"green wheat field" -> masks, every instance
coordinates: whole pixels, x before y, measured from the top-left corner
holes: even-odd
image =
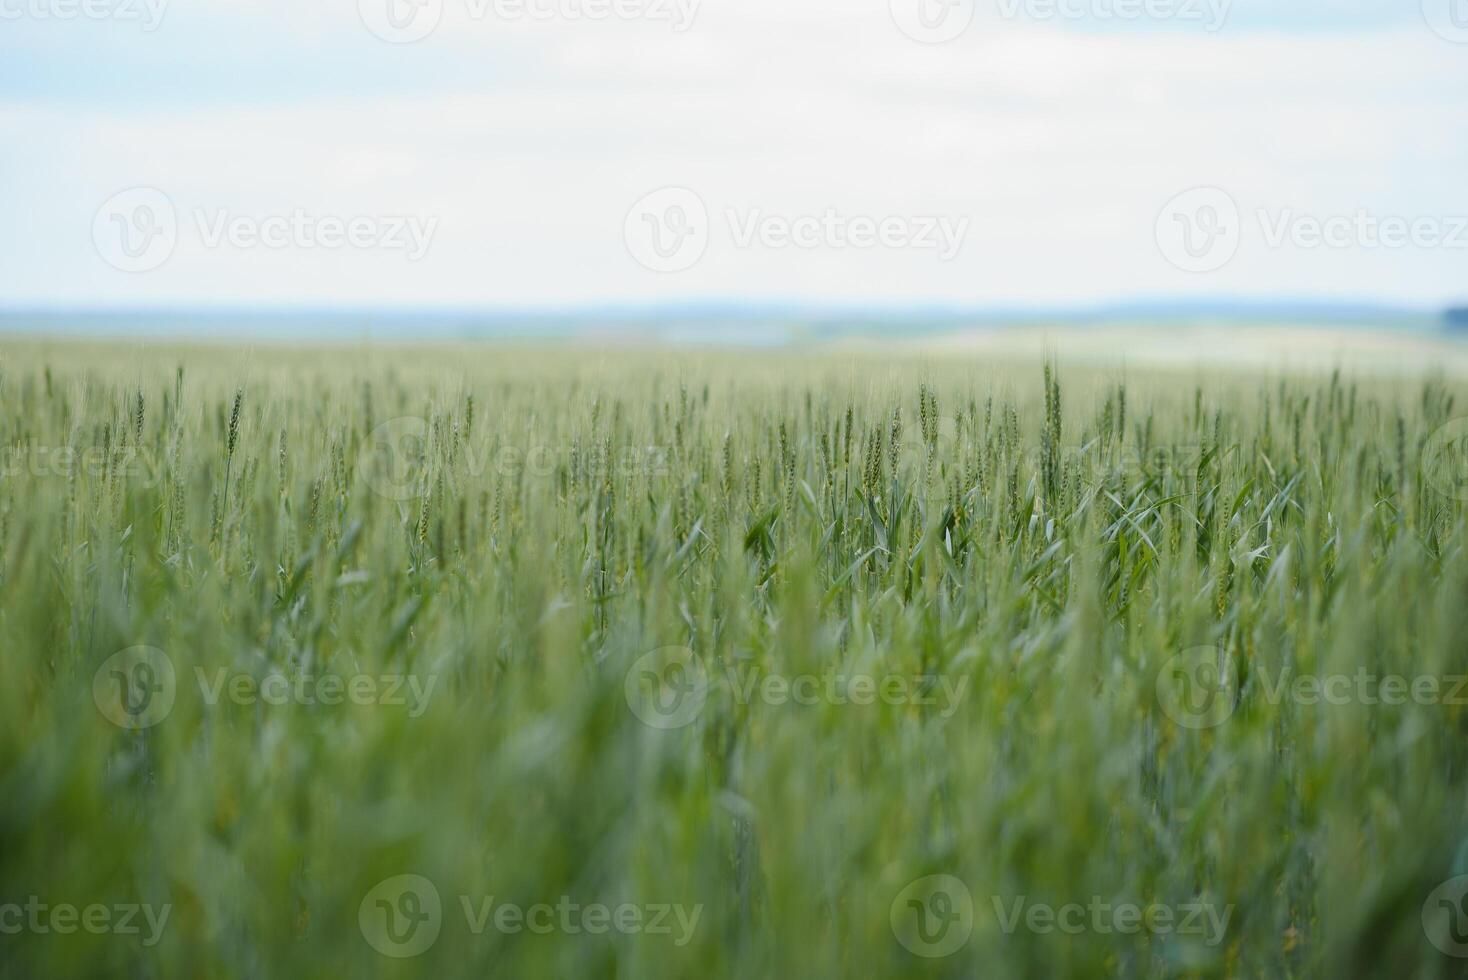
[[[308,349],[8,341],[0,352],[0,655],[0,975],[8,977],[1461,977],[1468,966],[1468,387],[1449,377],[1124,371],[1039,360],[432,346]]]

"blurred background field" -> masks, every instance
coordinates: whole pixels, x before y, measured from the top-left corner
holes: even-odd
[[[1381,674],[1445,679],[1468,672],[1462,424],[1468,389],[1453,373],[1372,372],[1320,358],[1307,371],[1162,370],[1017,349],[998,359],[965,344],[906,352],[516,348],[460,344],[289,346],[8,341],[0,355],[5,464],[0,490],[0,636],[12,681],[0,688],[0,900],[147,904],[171,910],[155,946],[128,935],[0,935],[4,976],[963,975],[1460,976],[1435,890],[1468,870],[1468,706],[1449,702],[1315,704],[1275,693],[1279,677]],[[468,913],[494,902],[697,908],[687,933],[503,930]],[[1093,901],[1208,909],[1228,922],[1220,933],[1006,928],[1003,908]],[[415,681],[420,700],[333,704],[208,696],[216,676],[253,684],[333,676]],[[376,897],[407,874],[430,883],[439,901],[433,941],[416,951],[373,929]],[[824,694],[807,704],[765,696],[764,681],[836,675],[905,678],[930,697],[862,704]],[[972,902],[943,921],[963,943],[945,952],[906,921],[911,885],[936,874],[955,879]],[[1209,718],[1180,714],[1169,672],[1203,648],[1219,677]],[[109,684],[117,664],[172,697],[133,705]],[[383,911],[433,913],[392,893]]]

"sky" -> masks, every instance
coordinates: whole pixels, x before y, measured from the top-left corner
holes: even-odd
[[[230,0],[0,0],[0,309],[249,307],[558,310],[710,303],[781,303],[874,308],[1058,308],[1162,298],[1307,299],[1432,307],[1468,298],[1468,0]]]

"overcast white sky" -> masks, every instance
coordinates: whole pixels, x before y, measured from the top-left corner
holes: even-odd
[[[600,0],[640,17],[574,18],[587,0],[519,0],[551,15],[516,17],[515,1],[381,0],[178,0],[159,11],[160,0],[0,0],[0,307],[259,305],[551,308],[706,301],[1049,307],[1175,296],[1359,299],[1428,305],[1468,298],[1468,192],[1468,0],[1235,0],[991,0]],[[1419,222],[1409,242],[1373,247],[1369,222],[1396,218]],[[389,1],[407,33],[437,27],[415,43],[390,43]],[[676,244],[681,229],[691,250],[660,257],[639,234]],[[692,190],[705,213],[683,208],[687,195],[640,200],[665,186]],[[1213,186],[1228,196],[1186,197],[1182,216],[1165,210],[1178,193]],[[1338,245],[1313,244],[1310,218],[1332,224]],[[359,222],[354,246],[320,218]],[[907,35],[951,31],[969,26],[946,44],[922,43]],[[1193,236],[1195,272],[1172,234]],[[81,1],[104,16],[59,19]],[[793,222],[801,245],[783,243],[781,221]],[[882,232],[862,241],[863,219]]]

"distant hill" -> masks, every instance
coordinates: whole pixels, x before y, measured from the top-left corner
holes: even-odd
[[[728,343],[763,346],[851,339],[914,339],[976,329],[1071,326],[1083,328],[1170,326],[1244,327],[1253,325],[1432,334],[1448,329],[1468,332],[1468,306],[1445,314],[1440,310],[1366,303],[1300,300],[1173,298],[1054,308],[1008,307],[842,305],[725,301],[554,309],[398,308],[288,308],[0,310],[0,335],[96,337],[351,341],[435,340],[440,341],[503,340],[617,341],[623,339],[680,343]]]

